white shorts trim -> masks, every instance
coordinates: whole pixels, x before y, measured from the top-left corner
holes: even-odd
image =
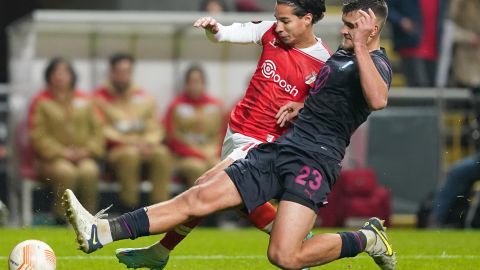
[[[221,159],[223,160],[230,157],[233,161],[244,158],[247,154],[249,150],[259,144],[264,143],[261,141],[256,139],[239,133],[234,133],[228,126],[225,136],[223,144],[222,149]]]

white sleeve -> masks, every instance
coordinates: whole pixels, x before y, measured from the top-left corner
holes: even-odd
[[[271,28],[274,23],[273,21],[262,21],[264,22],[255,23],[251,22],[245,23],[233,23],[232,25],[226,26],[219,24],[219,31],[215,35],[208,31],[206,31],[207,35],[209,39],[215,42],[227,42],[244,44],[247,43],[254,43],[261,44],[261,40],[266,31]]]

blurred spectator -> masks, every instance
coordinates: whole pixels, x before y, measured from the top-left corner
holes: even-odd
[[[429,222],[429,227],[442,227],[447,225],[448,219],[454,203],[458,197],[468,198],[470,192],[474,182],[478,181],[480,178],[480,153],[476,154],[458,162],[451,167],[447,174],[447,177],[443,185],[435,197],[432,204],[432,210]]]
[[[226,3],[222,0],[203,0],[201,3],[200,8],[199,10],[214,14],[216,14],[228,11],[227,8]]]
[[[235,3],[235,5],[236,11],[241,12],[261,12],[262,10],[262,9],[256,0],[236,0]]]
[[[452,69],[455,82],[457,86],[470,88],[478,93],[480,89],[480,24],[478,20],[478,14],[480,14],[480,2],[468,0],[450,0],[449,17],[455,25],[454,38],[454,47]],[[446,225],[448,218],[457,197],[462,196],[467,197],[471,189],[474,182],[480,179],[480,154],[478,153],[455,164],[449,171],[445,182],[436,196],[433,203],[433,207],[430,219],[430,226],[442,226]]]
[[[160,143],[163,138],[163,131],[158,122],[155,100],[143,90],[132,84],[134,59],[131,55],[119,53],[114,55],[110,59],[110,66],[109,81],[95,91],[95,101],[104,121],[104,134],[107,140],[108,149],[107,160],[121,186],[120,197],[123,210],[134,209],[139,206],[139,183],[143,166],[149,173],[148,179],[152,182],[153,189],[150,195],[150,204],[166,200],[169,196],[168,189],[169,180],[171,175],[169,153],[167,148]]]
[[[99,174],[99,169],[95,159],[101,157],[104,152],[104,140],[90,99],[85,94],[75,90],[76,75],[70,63],[61,58],[53,58],[47,66],[45,73],[47,88],[36,95],[33,100],[29,112],[29,130],[36,157],[37,170],[41,179],[46,181],[53,187],[54,200],[53,211],[58,223],[62,223],[64,218],[64,212],[59,198],[66,188],[77,190],[81,196],[82,202],[89,211],[95,212],[97,207],[97,190]]]
[[[221,142],[222,131],[224,131],[224,116],[222,107],[219,101],[207,95],[206,90],[206,78],[203,69],[197,66],[191,66],[186,73],[184,91],[175,98],[169,107],[165,120],[167,129],[167,142],[171,150],[175,155],[177,159],[175,167],[180,175],[185,178],[190,186],[194,184],[194,181],[206,171],[220,161],[219,157]]]
[[[480,92],[480,23],[478,19],[480,12],[480,1],[462,0],[451,0],[450,3],[449,15],[456,27],[454,34],[454,44],[455,44],[452,61],[453,73],[456,86],[467,87],[478,93]]]
[[[392,0],[387,2],[389,7],[389,12],[388,21],[392,24],[394,48],[401,58],[403,72],[407,81],[407,85],[411,87],[432,87],[435,81],[440,37],[446,5],[446,0]]]

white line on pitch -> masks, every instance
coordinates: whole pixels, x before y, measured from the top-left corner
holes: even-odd
[[[267,260],[266,256],[253,255],[237,256],[215,255],[204,256],[202,255],[195,255],[183,256],[172,256],[172,259],[177,260],[235,260],[239,259],[260,260]],[[458,259],[480,259],[480,255],[447,255],[444,254],[440,255],[406,255],[402,256],[397,254],[397,259],[417,260],[430,259],[441,259],[445,260]],[[114,260],[117,259],[113,256],[56,256],[60,260]],[[369,259],[369,256],[358,256],[353,259]],[[0,256],[0,260],[5,260],[9,257],[4,256]]]

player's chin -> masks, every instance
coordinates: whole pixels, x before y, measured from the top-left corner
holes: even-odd
[[[343,48],[341,49],[348,50],[352,50],[353,48],[353,44],[351,40],[345,39],[344,39],[341,46]]]
[[[294,40],[288,37],[281,37],[282,43],[286,45],[291,46],[295,43]]]

